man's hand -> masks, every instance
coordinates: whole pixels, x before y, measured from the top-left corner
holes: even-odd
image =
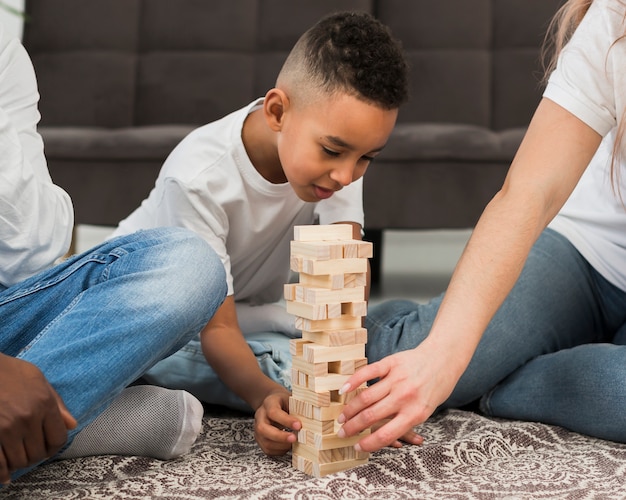
[[[58,395],[38,368],[30,363],[16,358],[0,354],[0,453],[0,483],[6,484],[10,482],[10,475],[12,471],[33,465],[56,454],[67,440],[67,431],[76,427],[77,423],[67,409]]]
[[[255,414],[255,439],[263,451],[268,455],[273,456],[282,455],[286,453],[290,450],[292,445],[297,439],[295,432],[301,429],[302,423],[296,418],[288,414],[288,407],[289,393],[285,390],[283,391],[270,393],[264,400],[262,405],[258,408]]]

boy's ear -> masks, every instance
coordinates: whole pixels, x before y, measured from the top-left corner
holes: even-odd
[[[278,132],[282,129],[285,114],[289,107],[289,99],[286,93],[282,89],[276,88],[272,88],[267,93],[264,100],[263,109],[266,120],[269,126],[273,131]]]

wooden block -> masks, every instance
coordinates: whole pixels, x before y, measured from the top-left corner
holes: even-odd
[[[324,435],[336,433],[339,430],[340,426],[334,419],[326,420],[321,420],[311,419],[304,416],[300,415],[298,417],[302,424],[302,428],[315,433]]]
[[[303,263],[304,259],[301,257],[291,256],[290,259],[290,270],[294,271],[295,272],[302,272],[303,270]]]
[[[338,390],[344,385],[351,375],[347,374],[331,373],[320,377],[308,376],[306,386],[310,389],[316,392],[324,392]]]
[[[360,240],[352,240],[343,242],[343,258],[373,258],[373,244],[370,242]]]
[[[305,458],[292,453],[292,466],[296,469],[301,471],[308,475],[314,475],[313,465],[312,461]],[[319,469],[317,472],[319,475]],[[321,476],[316,476],[319,477]]]
[[[367,280],[367,273],[347,273],[343,275],[344,277],[344,283],[343,287],[348,288],[366,286]]]
[[[343,258],[358,258],[358,244],[360,240],[356,240],[351,240],[342,242],[343,244]]]
[[[300,387],[309,387],[309,377],[306,373],[302,372],[300,372],[292,368],[292,385],[296,385]],[[295,370],[295,374],[293,373]]]
[[[323,434],[314,432],[303,428],[299,432],[298,430],[297,442],[305,444],[318,450],[325,450],[349,446],[353,446],[361,439],[365,436],[370,434],[370,429],[366,429],[359,434],[354,436],[342,438],[339,437],[335,434]]]
[[[367,302],[363,301],[355,301],[353,302],[347,302],[341,304],[341,313],[350,316],[357,316],[361,317],[366,316],[367,312]],[[318,318],[311,318],[314,319],[318,319]],[[324,318],[319,318],[320,320]]]
[[[318,478],[320,478],[329,474],[338,472],[368,463],[368,459],[356,459],[343,461],[339,461],[325,464],[317,464],[303,457],[296,454],[292,454],[292,466],[296,469],[301,471],[308,475]]]
[[[344,288],[336,290],[332,290],[324,288],[318,288],[300,285],[296,285],[296,300],[306,303],[313,304],[345,303],[354,302],[360,302],[365,300],[365,287]]]
[[[313,470],[312,475],[315,477],[320,478],[327,475],[339,472],[353,468],[357,466],[367,464],[368,462],[368,458],[363,459],[355,459],[342,461],[338,461],[326,464],[313,464]]]
[[[327,319],[338,318],[342,317],[342,304],[340,303],[335,303],[333,304],[328,304],[326,305],[327,313]]]
[[[291,314],[300,317],[313,320],[319,320],[328,319],[328,308],[326,304],[317,304],[309,303],[293,300],[286,300],[286,311]],[[331,310],[337,317],[341,316],[341,307],[338,315],[337,315],[336,307]]]
[[[335,290],[345,288],[345,274],[343,273],[332,275],[313,275],[302,272],[299,277],[301,285],[313,287],[330,289]],[[365,286],[365,281],[364,284],[360,286]],[[358,272],[353,275],[359,274]]]
[[[292,357],[292,367],[299,371],[307,374],[314,377],[319,377],[323,376],[328,375],[329,363],[325,362],[317,363],[312,363],[308,362],[300,357]]]
[[[373,243],[371,242],[363,241],[359,241],[358,246],[358,258],[372,258],[373,256]]]
[[[303,443],[295,442],[292,447],[292,453],[305,458],[315,463],[322,464],[330,463],[340,461],[359,459],[360,460],[367,459],[371,455],[367,452],[357,452],[353,446],[344,447],[327,450],[318,450]]]
[[[326,369],[328,373],[337,374],[350,375],[355,373],[358,369],[363,367],[367,365],[367,358],[362,358],[360,359],[355,359],[330,362],[326,364]],[[315,367],[317,365],[311,364]]]
[[[318,261],[296,257],[291,259],[291,270],[314,275],[333,275],[343,273],[366,273],[368,265],[367,259],[338,259],[323,261]]]
[[[292,256],[299,256],[316,260],[323,260],[340,259],[344,258],[344,246],[341,242],[321,241],[291,241],[291,245],[290,248]],[[357,258],[358,252],[355,252],[355,258]]]
[[[284,299],[288,301],[294,301],[296,296],[296,283],[290,283],[284,285]]]
[[[294,226],[294,239],[298,241],[337,240],[348,240],[353,239],[353,230],[351,225],[347,224],[330,224],[328,225],[304,225]]]
[[[317,331],[340,330],[355,329],[362,326],[362,319],[363,318],[343,315],[338,318],[331,318],[324,320],[312,320],[305,318],[296,317],[294,322],[297,329],[305,331],[310,331],[312,332]]]
[[[322,392],[316,392],[306,388],[292,385],[292,396],[297,399],[301,401],[306,402],[318,407],[326,407],[330,406],[331,402],[331,395],[330,391]]]
[[[339,346],[337,347],[331,346],[317,345],[313,343],[307,343],[302,345],[302,358],[311,363],[328,362],[355,359],[360,359],[365,357],[365,344],[359,344]]]
[[[300,338],[296,338],[294,339],[290,339],[290,354],[294,357],[303,355],[303,345],[311,343],[310,341]]]
[[[355,344],[363,344],[367,343],[367,330],[363,327],[341,330],[317,331],[302,331],[302,339],[314,343],[329,346],[339,346]]]
[[[293,415],[306,417],[311,419],[320,420],[336,420],[343,410],[344,405],[338,402],[332,402],[327,406],[317,406],[309,402],[300,400],[293,396],[289,397],[289,413]]]

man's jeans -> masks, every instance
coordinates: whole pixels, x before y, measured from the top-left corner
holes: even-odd
[[[548,228],[541,236],[535,245],[517,283],[490,323],[466,371],[443,408],[463,406],[479,399],[481,410],[492,416],[548,423],[562,426],[575,431],[613,441],[626,442],[626,293],[612,285],[599,275],[564,237]],[[368,331],[367,357],[371,363],[392,353],[413,348],[428,335],[441,300],[441,296],[424,305],[406,301],[390,301],[371,308],[366,319]]]
[[[79,423],[78,428],[70,432],[70,443],[74,435],[99,415],[120,392],[159,360],[177,351],[201,330],[224,300],[226,293],[225,273],[221,261],[209,245],[192,232],[179,228],[160,228],[113,239],[9,288],[0,287],[0,352],[31,362],[38,367],[62,398],[71,413]],[[13,477],[26,472],[21,469]]]

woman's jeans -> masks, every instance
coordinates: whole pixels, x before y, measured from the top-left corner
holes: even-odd
[[[441,408],[459,407],[480,399],[480,409],[487,415],[559,425],[574,431],[613,441],[626,442],[626,293],[612,285],[599,275],[564,237],[549,229],[540,235],[515,286],[488,326],[468,367],[449,399],[443,404]],[[438,297],[429,303],[422,305],[406,301],[390,301],[371,308],[366,319],[368,331],[367,357],[372,363],[392,353],[414,348],[428,335],[442,297]]]
[[[0,286],[0,352],[25,360],[37,366],[59,394],[70,412],[80,422],[77,428],[69,433],[68,444],[78,432],[99,415],[120,392],[159,360],[177,351],[201,330],[224,300],[226,293],[225,273],[221,261],[209,245],[193,233],[182,228],[160,228],[113,239],[9,288]],[[17,477],[27,471],[19,470],[12,477]]]

